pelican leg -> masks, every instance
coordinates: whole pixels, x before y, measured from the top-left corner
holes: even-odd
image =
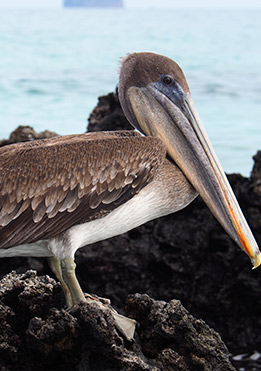
[[[87,294],[84,295],[75,274],[75,269],[76,265],[73,258],[68,258],[61,260],[55,257],[53,257],[48,259],[50,267],[55,274],[57,278],[60,282],[66,299],[66,303],[68,307],[71,307],[78,304],[82,301],[95,305],[101,309],[109,309],[115,321],[116,328],[125,336],[127,340],[132,341],[134,334],[136,325],[136,321],[132,319],[119,314],[115,309],[110,306],[110,301],[107,299],[97,297]]]
[[[73,305],[78,304],[82,301],[86,301],[85,297],[83,293],[79,283],[76,277],[75,272],[76,265],[74,261],[74,258],[67,258],[60,261],[62,276],[64,281],[68,287],[70,291],[72,299]]]
[[[66,306],[69,307],[73,306],[73,301],[71,293],[68,287],[63,278],[61,267],[60,260],[54,256],[55,257],[48,258],[48,262],[50,267],[52,271],[56,276],[60,283],[65,296],[66,302]]]

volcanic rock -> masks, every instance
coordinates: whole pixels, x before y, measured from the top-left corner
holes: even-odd
[[[99,97],[97,105],[91,113],[88,122],[88,131],[91,132],[95,131],[120,130],[133,130],[133,128],[126,118],[123,113],[116,93],[109,93],[108,95]]]
[[[39,139],[51,138],[59,135],[54,132],[52,132],[48,130],[46,130],[42,132],[37,133],[31,126],[26,126],[20,125],[22,126],[19,126],[10,134],[9,139],[6,139],[0,140],[0,147],[6,145],[15,143],[20,142],[24,142]]]
[[[178,300],[172,300],[168,303],[151,299],[149,296],[136,294],[129,297],[126,304],[127,314],[140,321],[140,326],[136,332],[136,342],[129,343],[116,331],[113,317],[108,309],[102,310],[91,304],[83,303],[74,308],[66,311],[61,308],[59,300],[59,284],[47,276],[38,277],[35,271],[31,270],[19,275],[13,272],[4,277],[0,283],[1,329],[0,340],[0,368],[7,371],[53,370],[57,371],[76,370],[88,371],[119,370],[175,370],[179,371],[198,370],[230,371],[234,369],[229,360],[229,354],[219,335],[202,321],[191,316]]]

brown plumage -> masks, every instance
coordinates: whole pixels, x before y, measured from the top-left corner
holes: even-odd
[[[47,239],[55,236],[65,231],[75,224],[80,224],[103,216],[130,199],[144,187],[152,178],[156,170],[162,163],[167,152],[159,139],[151,137],[144,137],[135,132],[121,132],[105,132],[66,136],[37,141],[11,145],[0,149],[0,203],[1,207],[0,218],[0,248],[6,248],[24,243],[30,243],[40,239]]]

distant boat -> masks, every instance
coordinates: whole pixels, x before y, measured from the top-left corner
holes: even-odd
[[[64,0],[64,7],[123,7],[123,0]]]

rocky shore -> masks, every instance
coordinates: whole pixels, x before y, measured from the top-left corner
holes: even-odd
[[[84,291],[108,298],[117,309],[139,322],[134,343],[127,342],[116,330],[111,315],[85,304],[68,311],[63,310],[64,301],[59,284],[53,278],[45,259],[25,258],[1,259],[0,277],[8,274],[0,283],[0,371],[21,370],[174,370],[230,370],[243,368],[247,371],[261,369],[261,360],[257,357],[248,358],[248,362],[230,357],[226,345],[232,354],[246,353],[250,355],[261,351],[261,280],[260,269],[252,270],[248,257],[240,251],[219,225],[201,199],[197,198],[189,207],[177,213],[148,223],[124,235],[83,248],[77,254],[77,275]],[[228,178],[259,245],[261,247],[261,151],[254,156],[254,166],[250,177],[246,178],[238,174],[230,174]],[[121,129],[132,129],[122,114],[116,95],[101,97],[89,120],[89,131]],[[18,129],[21,140],[33,140],[32,133],[27,126],[28,139],[23,128]],[[12,142],[17,141],[13,133]]]

